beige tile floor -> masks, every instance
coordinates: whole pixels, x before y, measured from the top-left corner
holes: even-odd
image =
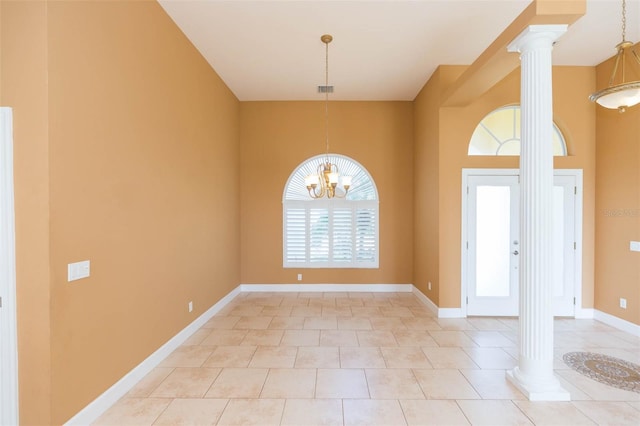
[[[596,382],[573,371],[562,362],[563,353],[580,350],[598,352],[640,364],[640,339],[593,320],[556,319],[555,324],[555,365],[557,376],[571,395],[571,402],[530,402],[505,379],[505,370],[516,366],[518,320],[511,318],[438,319],[410,293],[346,293],[242,293],[191,337],[96,421],[96,425],[226,425],[243,424],[266,425],[462,425],[466,424],[491,425],[640,425],[640,394],[621,390]]]

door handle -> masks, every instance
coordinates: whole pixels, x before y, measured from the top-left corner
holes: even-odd
[[[520,253],[516,250],[512,253],[514,255],[518,255]]]

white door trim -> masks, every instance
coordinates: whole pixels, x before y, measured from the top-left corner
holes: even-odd
[[[574,312],[576,317],[582,316],[582,243],[583,234],[582,230],[583,222],[583,169],[554,169],[554,176],[575,176],[576,186],[575,209],[576,215],[575,225],[576,253],[574,267],[575,280],[574,284],[575,308]],[[510,175],[519,175],[519,169],[472,169],[462,168],[462,174],[461,197],[462,202],[461,217],[461,239],[460,244],[461,266],[461,280],[460,284],[461,292],[461,298],[460,303],[462,315],[467,317],[467,290],[468,268],[466,252],[466,245],[468,230],[468,226],[466,222],[468,206],[467,205],[467,195],[468,177],[471,175],[493,175],[497,176]]]
[[[5,425],[19,424],[18,415],[18,382],[16,304],[15,226],[13,172],[13,145],[12,122],[12,109],[7,107],[0,107],[0,295],[2,304],[0,311],[0,424]]]

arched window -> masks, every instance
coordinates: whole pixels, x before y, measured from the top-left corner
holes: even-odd
[[[310,158],[298,166],[290,176],[285,186],[283,196],[283,267],[288,268],[377,268],[379,263],[378,236],[379,213],[377,189],[373,180],[364,167],[354,160],[345,156],[330,153],[329,161],[337,165],[341,174],[353,177],[351,187],[345,198],[319,199],[311,199],[305,185],[305,176],[315,174],[318,166],[328,157],[324,154]],[[339,186],[336,191],[338,195],[344,195],[344,190]]]
[[[496,109],[484,117],[477,126],[471,138],[468,149],[468,155],[472,156],[479,155],[520,156],[520,105],[511,105]],[[552,138],[554,156],[566,156],[567,152],[565,140],[560,130],[554,123]]]

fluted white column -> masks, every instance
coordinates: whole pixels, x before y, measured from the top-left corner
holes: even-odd
[[[13,162],[13,140],[12,109],[7,107],[0,107],[0,299],[0,335],[2,339],[0,343],[0,394],[0,425],[19,424],[17,349],[16,304],[15,230]]]
[[[520,52],[521,66],[521,119],[520,194],[520,245],[521,249],[520,264],[520,352],[518,366],[507,372],[508,379],[522,391],[532,401],[547,401],[570,400],[570,394],[563,389],[553,372],[553,331],[552,228],[553,155],[552,146],[552,48],[554,43],[567,29],[567,25],[531,25],[509,45],[509,52]]]

